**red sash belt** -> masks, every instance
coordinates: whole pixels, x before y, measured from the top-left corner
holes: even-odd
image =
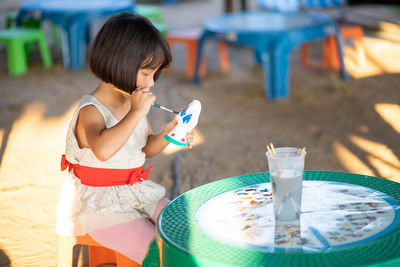
[[[108,186],[125,185],[127,184],[134,185],[132,184],[141,180],[147,180],[148,175],[153,165],[149,167],[143,172],[144,166],[136,168],[128,169],[117,169],[99,168],[84,166],[77,164],[73,164],[68,161],[64,155],[62,155],[61,164],[61,170],[63,171],[68,168],[68,172],[69,171],[73,170],[75,175],[80,179],[82,184],[89,186],[95,186],[99,187]]]

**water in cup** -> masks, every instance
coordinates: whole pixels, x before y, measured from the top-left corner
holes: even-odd
[[[299,219],[300,215],[301,207],[301,199],[302,187],[303,173],[299,174],[292,170],[282,169],[280,173],[278,170],[272,173],[271,172],[271,177],[273,200],[275,218],[280,221],[293,221]]]
[[[305,150],[293,147],[282,147],[275,149],[273,148],[267,152],[269,170],[271,178],[273,201],[275,220],[280,221],[294,221],[300,219],[301,207],[302,186],[304,166]]]

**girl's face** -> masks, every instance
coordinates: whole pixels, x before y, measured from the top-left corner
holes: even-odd
[[[139,88],[149,88],[149,89],[154,86],[154,74],[156,73],[157,69],[146,69],[140,68],[137,74],[136,83],[136,87]]]

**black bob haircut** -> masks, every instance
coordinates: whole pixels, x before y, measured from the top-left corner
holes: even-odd
[[[89,63],[91,71],[101,80],[129,93],[136,89],[136,79],[139,68],[158,69],[154,75],[154,81],[156,81],[160,75],[163,68],[167,67],[170,63],[172,58],[169,46],[164,37],[147,18],[131,13],[125,12],[113,16],[104,24],[98,33],[92,45],[89,56]]]

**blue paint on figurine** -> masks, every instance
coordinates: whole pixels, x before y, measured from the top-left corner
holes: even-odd
[[[184,124],[187,124],[190,120],[192,116],[192,114],[191,114],[184,116],[182,120]]]

